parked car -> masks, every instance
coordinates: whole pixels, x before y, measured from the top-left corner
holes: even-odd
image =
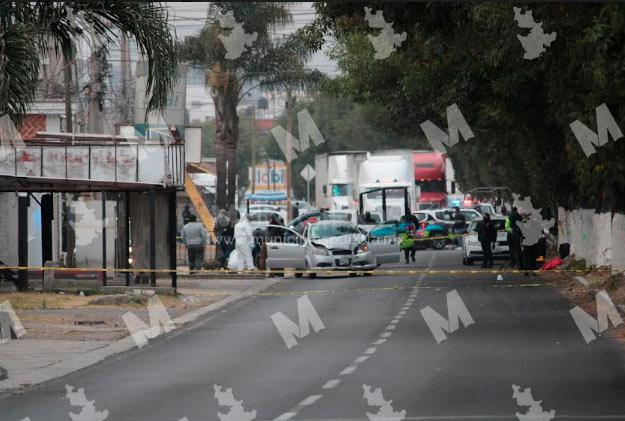
[[[284,219],[281,213],[277,211],[267,210],[260,210],[258,211],[250,211],[249,220],[251,226],[253,230],[258,229],[263,229],[270,224],[269,223],[272,216],[275,216],[280,223],[284,225]]]
[[[427,211],[433,215],[435,221],[449,225],[453,225],[454,221],[455,209],[441,209],[443,210]],[[480,220],[482,216],[477,210],[468,208],[461,208],[460,213],[464,215],[466,219],[467,225],[476,220]]]
[[[479,203],[474,205],[474,209],[479,212],[482,216],[487,213],[491,216],[494,216],[499,215],[495,210],[494,206],[492,204],[486,203]]]
[[[270,225],[269,227],[274,233],[266,242],[267,251],[266,268],[271,269],[293,268],[297,270],[320,269],[335,270],[372,270],[380,264],[399,261],[399,242],[393,234],[393,240],[385,241],[385,237],[369,236],[363,234],[356,224],[345,221],[324,220],[308,224],[304,229],[303,235],[290,228]],[[310,273],[310,277],[314,277],[316,273]],[[295,276],[302,276],[297,271]],[[276,235],[276,231],[283,234]]]
[[[431,247],[436,250],[440,250],[444,249],[446,245],[451,243],[453,241],[449,237],[449,228],[447,225],[435,222],[430,223],[422,222],[415,233],[419,241],[416,243],[418,248],[426,249]]]
[[[462,251],[463,261],[463,265],[471,265],[476,261],[482,261],[483,255],[481,245],[478,239],[478,231],[479,227],[482,222],[481,219],[473,222],[469,225],[468,232],[464,238]],[[505,218],[500,216],[495,216],[491,218],[497,230],[497,239],[493,255],[493,260],[506,260],[510,259],[510,254],[509,245],[505,228]]]
[[[435,210],[419,210],[412,213],[415,215],[420,223],[425,223],[436,222],[436,219],[433,213],[437,211]]]

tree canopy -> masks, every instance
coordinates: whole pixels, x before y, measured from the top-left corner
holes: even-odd
[[[125,32],[134,38],[148,65],[147,90],[151,93],[147,111],[164,108],[167,102],[167,96],[177,76],[177,60],[174,39],[167,22],[167,9],[159,3],[151,3],[123,0],[107,1],[95,0],[89,1],[81,0],[58,2],[47,0],[35,2],[19,0],[0,3],[0,98],[0,114],[7,114],[14,120],[24,113],[28,104],[32,101],[37,84],[39,68],[39,53],[46,48],[48,39],[52,39],[55,50],[61,52],[67,61],[73,57],[73,41],[80,39],[88,39],[92,36],[101,37],[104,50],[116,43],[119,31]]]
[[[546,4],[514,5],[507,3],[356,3],[320,2],[316,4],[319,18],[308,30],[318,37],[332,33],[337,41],[333,54],[343,75],[325,86],[330,92],[349,96],[359,103],[367,104],[382,125],[390,132],[424,138],[420,123],[429,120],[446,129],[446,107],[456,102],[475,134],[474,138],[449,148],[457,179],[464,190],[478,186],[507,184],[514,192],[530,196],[541,206],[592,207],[599,209],[625,210],[625,141],[610,142],[587,159],[569,126],[577,118],[596,131],[595,107],[605,102],[617,121],[622,121],[625,115],[623,79],[624,75],[625,4]],[[379,33],[379,29],[370,29],[364,18],[364,6],[382,11],[386,22],[392,22],[394,31],[408,33],[405,42],[386,59],[376,61],[371,43],[366,36]],[[513,6],[530,11],[546,33],[556,32],[557,37],[537,59],[524,59],[524,50],[516,35],[527,35],[530,30],[519,28],[514,18]]]
[[[302,88],[319,82],[322,75],[305,67],[305,62],[310,49],[300,36],[300,32],[285,34],[276,33],[277,28],[291,21],[291,15],[286,4],[282,2],[213,2],[210,7],[206,23],[198,35],[187,37],[178,47],[182,59],[203,68],[206,73],[206,84],[210,88],[215,110],[215,127],[214,150],[217,163],[217,205],[222,209],[234,204],[237,168],[241,168],[237,161],[237,147],[239,136],[239,118],[237,108],[241,99],[253,88],[288,91]],[[225,42],[235,35],[249,40],[238,56],[227,49]]]

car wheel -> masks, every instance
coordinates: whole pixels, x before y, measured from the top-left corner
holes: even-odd
[[[470,259],[467,259],[467,266],[473,266],[474,261]]]
[[[306,263],[306,267],[307,275],[309,279],[313,279],[316,278],[317,274],[316,272],[312,272],[308,263],[307,261]]]
[[[433,240],[432,242],[432,246],[435,250],[439,250],[444,249],[444,248],[446,245],[446,240],[444,239],[439,239],[437,240]]]
[[[302,272],[295,272],[295,277],[298,278],[302,278],[303,274]]]

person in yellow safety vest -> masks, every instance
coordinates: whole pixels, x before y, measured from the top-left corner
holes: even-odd
[[[413,262],[415,262],[416,244],[415,238],[416,236],[416,226],[418,223],[418,221],[414,215],[406,215],[401,217],[400,224],[400,232],[399,236],[400,240],[400,249],[404,251],[405,259],[405,263],[410,263],[409,256]]]
[[[508,235],[512,232],[512,226],[510,218],[510,216],[507,216],[505,220],[505,228],[504,228]]]
[[[519,269],[523,269],[523,265],[521,256],[521,247],[522,235],[517,224],[522,219],[516,207],[512,207],[511,213],[506,217],[505,224],[505,230],[507,233],[507,237],[511,260],[511,266]]]
[[[405,263],[409,263],[409,255],[414,263],[415,262],[416,244],[415,240],[408,231],[400,232],[400,249],[404,251],[405,259]]]

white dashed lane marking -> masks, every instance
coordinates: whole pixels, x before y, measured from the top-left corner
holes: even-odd
[[[302,401],[296,406],[300,407],[304,407],[312,404],[321,398],[324,395],[311,395]]]
[[[298,412],[286,412],[278,417],[273,421],[286,421],[291,419],[298,414],[296,413]]]
[[[338,375],[344,376],[348,375],[357,370],[359,364],[366,362],[371,356],[376,353],[378,349],[376,346],[385,343],[392,334],[394,329],[398,326],[399,322],[414,303],[419,291],[419,286],[425,275],[423,272],[417,279],[417,284],[411,289],[413,290],[402,308],[380,335],[378,339],[372,343],[372,346],[365,350],[364,354],[354,359],[353,364],[343,369]],[[323,395],[319,394],[309,396],[287,412],[274,419],[274,421],[284,421],[289,420],[296,416],[300,410],[307,406],[311,405],[321,399]],[[321,388],[324,389],[333,389],[341,383],[341,379],[333,379],[326,382]],[[433,253],[428,265],[428,269],[432,266],[435,256]]]
[[[322,389],[331,389],[336,387],[342,381],[339,379],[332,379],[324,384],[322,387]]]
[[[356,370],[357,366],[356,365],[352,365],[347,367],[342,371],[341,370],[340,375],[346,375],[350,374]]]

